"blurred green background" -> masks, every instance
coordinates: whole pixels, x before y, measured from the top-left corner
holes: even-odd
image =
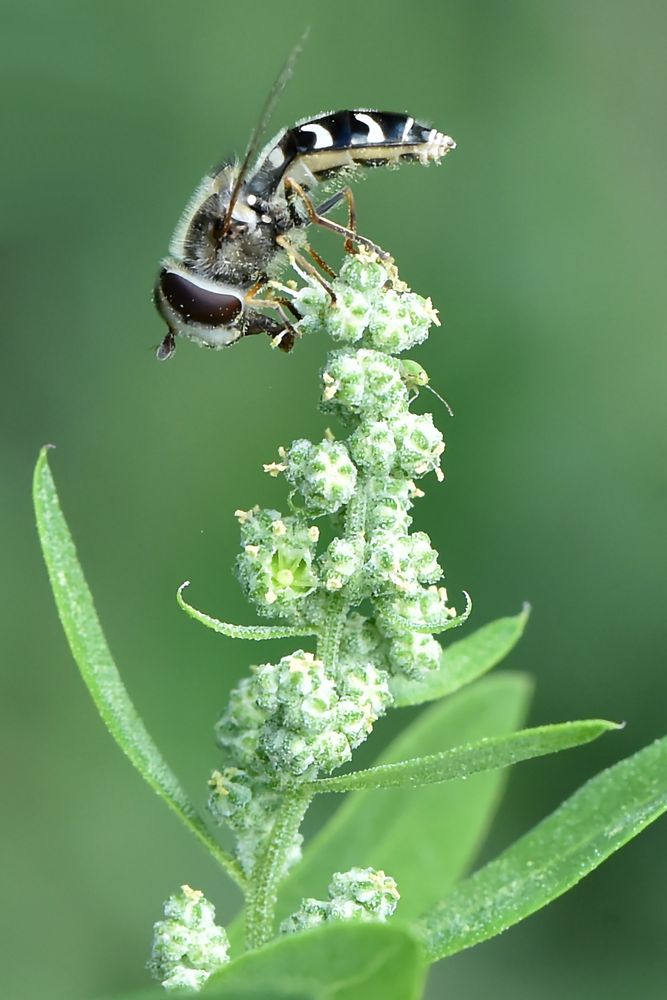
[[[589,775],[667,731],[664,610],[665,224],[665,4],[648,0],[527,0],[315,5],[152,0],[5,2],[1,14],[2,160],[2,572],[3,920],[2,996],[13,999],[86,1000],[142,986],[152,923],[168,893],[184,881],[204,888],[226,919],[239,901],[198,846],[141,782],[107,736],[76,673],[56,617],[36,541],[29,482],[39,445],[54,442],[52,466],[113,651],[151,732],[198,802],[216,756],[210,731],[230,686],[260,652],[200,630],[175,608],[174,588],[188,577],[192,602],[232,620],[252,621],[230,569],[238,540],[234,508],[283,503],[283,488],[260,471],[282,442],[321,433],[316,374],[327,346],[311,338],[286,358],[258,337],[217,355],[181,343],[172,363],[159,365],[152,350],[163,334],[149,295],[155,270],[186,198],[210,164],[243,147],[272,78],[307,22],[311,36],[275,118],[274,128],[326,109],[372,105],[425,117],[458,140],[459,148],[440,169],[376,172],[356,188],[361,229],[397,254],[403,277],[437,304],[445,323],[416,355],[456,411],[455,421],[428,398],[448,441],[445,486],[430,482],[416,519],[442,553],[452,593],[467,588],[475,597],[474,627],[532,602],[530,630],[510,664],[535,674],[534,723],[602,715],[629,723],[623,732],[591,747],[516,770],[487,855],[526,829]],[[548,910],[499,939],[443,964],[432,978],[430,997],[664,997],[667,872],[664,820]],[[316,244],[335,263],[341,248],[324,237]]]

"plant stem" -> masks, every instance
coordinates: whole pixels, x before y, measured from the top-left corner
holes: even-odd
[[[328,607],[328,615],[326,624],[318,640],[316,657],[325,664],[328,670],[334,671],[336,667],[341,636],[349,608],[349,600],[340,592],[331,597]]]
[[[204,823],[199,817],[193,817],[190,826],[195,835],[243,892],[247,890],[248,880],[240,865],[233,856],[222,847],[209,832]]]
[[[329,613],[326,625],[317,645],[317,658],[323,662],[329,670],[335,671],[337,664],[340,639],[350,607],[359,602],[358,587],[353,582],[339,593],[332,595],[329,606]],[[347,505],[343,534],[346,539],[353,542],[364,536],[367,504],[367,483],[359,476],[355,492]]]
[[[246,906],[246,941],[249,949],[258,948],[271,938],[279,883],[284,874],[287,853],[292,846],[306,811],[312,799],[312,791],[293,789],[286,793],[264,848],[258,857],[252,875]]]
[[[365,528],[367,501],[367,485],[363,477],[359,474],[357,481],[355,492],[348,503],[345,515],[344,536],[349,540],[354,540],[355,537],[364,533]]]

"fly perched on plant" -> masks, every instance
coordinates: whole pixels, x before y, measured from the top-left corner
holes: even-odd
[[[346,182],[359,167],[373,167],[415,161],[424,164],[439,160],[456,145],[450,137],[406,114],[368,110],[343,110],[308,119],[282,131],[257,155],[257,149],[278,97],[292,71],[299,50],[297,46],[278,77],[266,101],[242,162],[224,163],[201,180],[172,237],[169,255],[162,262],[154,292],[156,307],[169,328],[156,353],[159,360],[171,358],[179,335],[216,349],[228,346],[245,336],[266,332],[283,351],[291,350],[297,334],[286,311],[291,305],[273,295],[268,284],[289,257],[320,280],[330,292],[327,282],[308,257],[330,276],[334,273],[307,243],[304,228],[313,223],[343,235],[348,252],[361,245],[382,253],[371,241],[357,233],[353,195]],[[345,201],[349,214],[346,226],[327,218],[330,212]],[[330,196],[316,207],[308,193],[324,182]]]

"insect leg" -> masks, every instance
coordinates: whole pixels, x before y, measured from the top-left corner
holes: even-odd
[[[355,202],[354,195],[350,187],[345,187],[342,192],[347,202],[348,212],[348,229],[356,235],[357,229],[356,207]],[[354,250],[354,242],[348,238],[345,243],[345,250],[350,253]]]
[[[328,229],[344,237],[347,245],[348,242],[365,246],[383,259],[387,259],[390,255],[370,240],[358,234],[353,230],[332,221],[319,214],[309,197],[301,186],[291,178],[287,177],[285,181],[285,187],[287,191],[293,191],[302,201],[307,213],[310,222]]]
[[[344,198],[345,197],[344,190],[339,190],[333,194],[314,209],[318,215],[325,215],[339,205]]]
[[[348,186],[337,192],[314,209],[317,216],[325,216],[336,207],[344,200],[347,202],[348,212],[348,219],[347,228],[351,231],[356,234],[357,229],[356,208],[354,196],[352,189]],[[345,251],[349,253],[354,253],[354,245],[352,239],[345,239]]]
[[[336,302],[336,297],[332,288],[324,279],[313,265],[291,244],[287,238],[279,234],[276,238],[276,243],[283,248],[301,269],[318,281],[330,297],[332,302]]]
[[[246,313],[244,328],[244,335],[252,335],[266,332],[273,340],[275,345],[285,352],[291,351],[299,335],[288,317],[284,307],[286,306],[291,309],[290,303],[285,300],[272,298],[262,299],[256,297],[257,293],[264,284],[258,282],[249,290],[244,299],[246,306],[265,308],[276,310],[283,323],[279,323],[274,319],[252,309]]]
[[[266,333],[271,337],[274,346],[287,353],[291,351],[298,336],[297,332],[287,318],[281,307],[274,303],[265,304],[278,311],[283,321],[282,323],[261,313],[248,313],[244,331],[244,335],[251,335]]]
[[[244,300],[245,305],[250,307],[259,306],[265,308],[287,307],[295,318],[300,319],[302,315],[297,312],[291,302],[287,298],[274,297],[272,294],[270,298],[262,299],[257,297],[259,291],[266,287],[267,284],[265,280],[259,280],[245,293]]]
[[[336,273],[319,254],[318,252],[313,249],[309,244],[304,247],[306,253],[315,261],[315,263],[332,279],[334,280],[338,277]]]

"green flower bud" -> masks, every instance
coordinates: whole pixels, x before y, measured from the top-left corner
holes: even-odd
[[[208,806],[211,813],[218,822],[233,820],[235,826],[240,825],[238,819],[242,816],[241,825],[246,819],[253,796],[252,787],[252,780],[247,772],[235,767],[228,767],[222,772],[217,770],[213,771],[209,780],[209,786],[210,792]]]
[[[325,440],[316,445],[305,439],[294,441],[287,454],[287,467],[285,473],[287,480],[303,495],[306,509],[309,513],[316,514],[334,513],[348,502],[354,492],[357,476],[357,471],[344,444]]]
[[[396,448],[393,435],[387,422],[367,419],[362,420],[358,427],[348,440],[348,446],[352,457],[356,465],[371,474],[380,475],[387,472],[393,465],[396,454]]]
[[[343,724],[346,736],[352,748],[363,742],[372,730],[374,722],[384,714],[392,699],[389,689],[387,673],[370,662],[347,664],[340,674],[339,688],[341,697],[338,707],[338,715]]]
[[[279,930],[282,934],[295,933],[314,928],[326,922],[329,918],[330,905],[328,901],[322,901],[312,898],[304,898],[302,902],[300,908],[281,923]]]
[[[431,586],[427,588],[419,588],[415,593],[403,596],[397,595],[381,602],[377,608],[377,615],[378,623],[383,633],[388,636],[395,636],[402,635],[405,631],[405,625],[395,625],[392,620],[391,615],[398,615],[417,626],[432,620],[439,621],[443,619],[456,617],[456,609],[448,606],[448,597],[446,589],[442,587]]]
[[[314,282],[301,287],[293,296],[293,302],[297,312],[303,317],[296,324],[296,328],[301,335],[313,334],[320,335],[326,333],[326,324],[331,302],[330,296],[319,282]]]
[[[365,331],[371,312],[374,308],[380,290],[387,279],[387,272],[376,258],[372,259],[369,255],[356,255],[346,259],[332,287],[335,295],[334,303],[319,282],[313,281],[293,295],[294,306],[303,318],[296,324],[300,333],[326,334],[336,341],[350,344],[359,340]]]
[[[367,326],[372,306],[366,294],[336,281],[334,288],[337,300],[331,306],[326,323],[326,331],[333,340],[341,343],[352,344],[360,340]]]
[[[377,418],[392,416],[407,409],[408,400],[407,391],[400,374],[400,363],[384,354],[369,350],[360,350],[357,354],[364,366],[365,378],[365,397],[363,409],[366,415]]]
[[[440,458],[445,448],[441,432],[434,425],[431,413],[420,415],[407,412],[397,416],[392,425],[397,451],[397,463],[401,470],[410,477],[420,477],[431,471],[435,471],[438,478],[442,479],[440,468]]]
[[[437,314],[430,299],[424,299],[413,293],[387,289],[379,299],[370,319],[368,330],[364,338],[364,343],[372,348],[392,354],[396,354],[407,350],[426,340],[428,336],[431,323],[437,322]]]
[[[371,661],[377,663],[378,659],[382,659],[385,640],[373,621],[356,612],[348,615],[341,638],[339,654],[339,660],[346,665],[356,664]],[[380,661],[380,666],[384,665]]]
[[[229,960],[229,943],[225,930],[215,924],[215,909],[199,891],[183,885],[180,892],[170,897],[164,907],[164,919],[155,923],[151,958],[148,966],[150,971],[166,990],[185,989],[200,990],[210,976]]]
[[[430,634],[412,632],[399,635],[392,639],[389,646],[388,660],[393,672],[402,674],[413,679],[419,679],[430,671],[438,668],[441,662],[442,648],[436,639]]]
[[[443,576],[443,572],[438,562],[438,553],[433,549],[429,536],[424,532],[413,532],[408,537],[411,553],[411,563],[415,578],[422,584],[431,584],[436,582]]]
[[[354,413],[360,412],[362,406],[365,388],[365,378],[363,365],[358,356],[358,352],[350,350],[340,350],[329,354],[324,368],[321,373],[322,384],[321,409],[326,410],[333,410],[343,414],[347,411]]]
[[[442,576],[442,571],[437,561],[437,553],[431,548],[429,536],[421,531],[410,535],[387,529],[381,529],[369,535],[368,554],[366,568],[372,592],[376,594],[386,594],[389,589],[393,589],[402,594],[418,594],[420,584],[434,582]]]
[[[330,725],[332,712],[339,698],[333,679],[328,675],[322,662],[309,653],[300,650],[290,655],[282,658],[277,665],[265,664],[257,669],[254,680],[258,703],[275,722],[278,717],[282,726],[293,732],[312,734],[320,733]]]
[[[378,352],[364,349],[358,351],[344,350],[333,352],[328,356],[322,375],[323,389],[321,406],[322,410],[338,412],[341,416],[359,415],[378,420],[406,410],[408,405],[408,391],[401,377],[399,361]]]
[[[377,718],[385,711],[391,700],[388,685],[388,675],[370,663],[353,665],[337,678],[312,654],[299,650],[274,664],[264,664],[257,668],[249,683],[257,705],[264,714],[264,721],[252,737],[258,748],[255,765],[264,760],[273,780],[281,781],[284,776],[311,778],[322,772],[329,772],[350,759],[352,749],[366,738]]]
[[[383,871],[370,868],[353,868],[346,872],[334,874],[328,889],[329,901],[322,901],[310,898],[302,900],[300,908],[280,925],[280,933],[296,933],[334,920],[386,921],[394,912],[400,897],[395,880],[388,876]]]
[[[237,560],[237,574],[245,592],[261,614],[275,616],[289,617],[297,614],[300,601],[314,590],[317,582],[312,566],[319,530],[313,526],[307,526],[300,517],[284,517],[277,510],[255,510],[247,512],[238,512],[241,522],[241,535],[242,551]]]
[[[363,554],[364,548],[362,540],[354,541],[342,538],[335,538],[331,543],[321,559],[319,566],[319,574],[327,591],[336,591],[341,589],[361,568],[363,561]]]
[[[255,683],[253,678],[243,678],[230,693],[226,709],[215,728],[216,741],[219,747],[227,751],[228,758],[241,767],[245,767],[247,761],[251,761],[257,752],[260,731],[266,719],[266,713],[258,706]]]
[[[364,920],[373,919],[384,921],[394,913],[400,896],[394,879],[386,875],[384,871],[371,868],[353,868],[346,872],[334,874],[328,891],[331,899],[331,916],[336,918],[340,909],[342,915],[345,911],[346,905],[351,903],[354,907],[354,916]]]
[[[340,284],[344,284],[366,295],[373,304],[377,300],[378,294],[389,278],[388,270],[380,261],[376,255],[362,251],[346,258],[340,270],[338,281],[336,287]]]
[[[280,806],[281,796],[275,785],[271,784],[265,773],[253,773],[235,768],[225,768],[224,772],[214,771],[209,780],[210,793],[207,805],[216,823],[227,825],[235,835],[235,854],[246,874],[251,875],[258,852],[264,844],[272,829],[276,813]],[[302,837],[296,834],[287,854],[285,871],[300,860]],[[261,758],[254,758],[248,761],[248,768],[262,766]]]
[[[406,534],[413,520],[408,512],[412,508],[414,494],[413,485],[410,481],[392,476],[377,476],[369,479],[368,488],[370,500],[367,508],[366,527],[369,534],[378,530],[390,530],[400,534]]]

